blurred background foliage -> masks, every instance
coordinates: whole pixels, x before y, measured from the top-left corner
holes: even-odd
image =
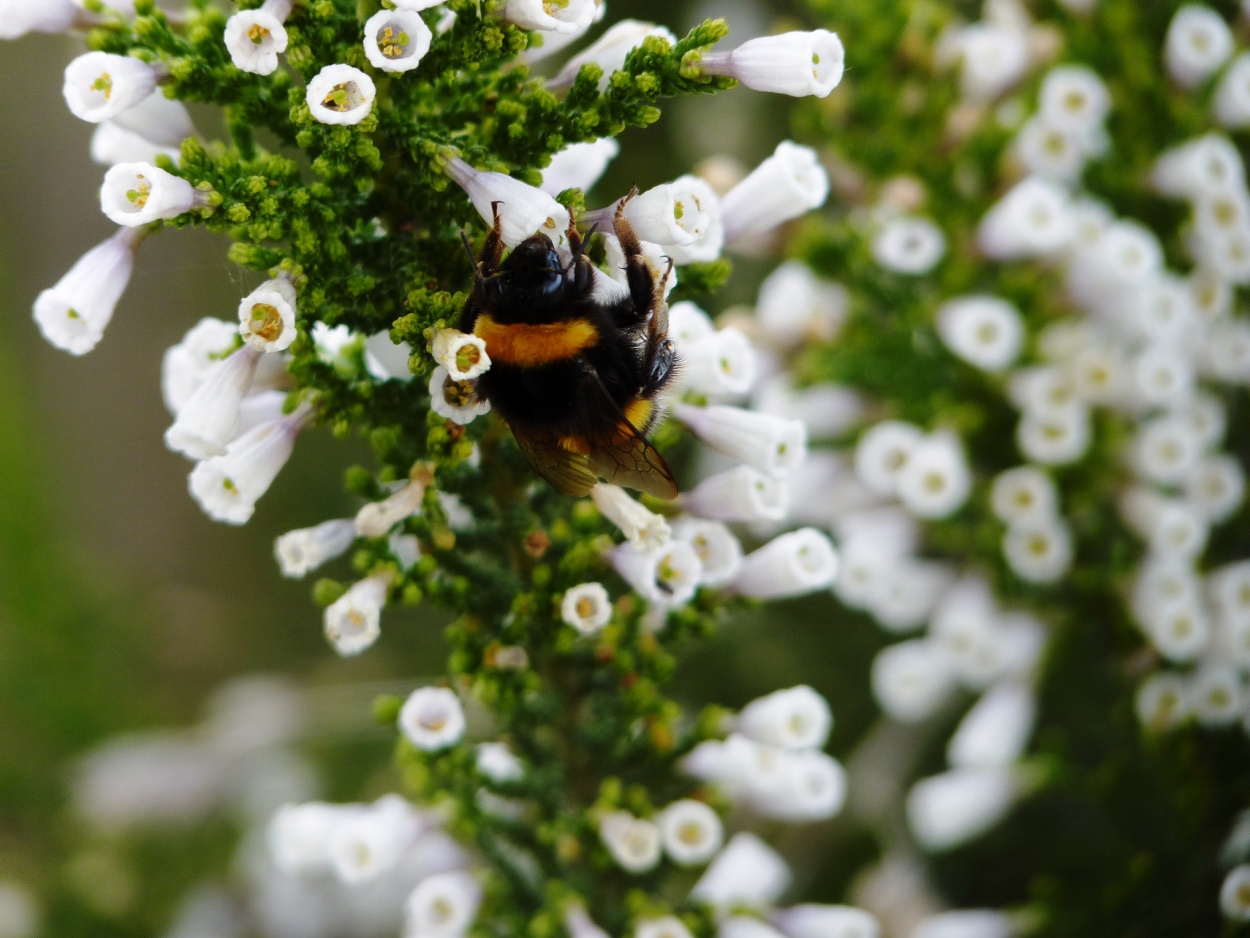
[[[62,69],[78,49],[69,39],[32,37],[0,47],[0,179],[0,302],[7,327],[0,332],[0,877],[28,885],[40,902],[46,936],[152,936],[165,934],[184,894],[203,881],[228,877],[241,828],[236,818],[215,811],[182,826],[106,832],[88,826],[70,803],[77,762],[89,749],[118,734],[194,726],[214,689],[238,676],[261,673],[290,676],[312,701],[299,745],[318,770],[317,794],[339,801],[371,797],[393,786],[390,734],[369,721],[371,696],[442,672],[441,616],[428,609],[388,608],[379,646],[358,659],[340,660],[324,642],[308,584],[281,579],[271,553],[277,533],[355,511],[341,476],[365,451],[321,433],[306,437],[246,528],[217,526],[203,516],[185,491],[186,463],[161,442],[169,420],[159,393],[160,356],[205,314],[229,318],[249,284],[225,259],[226,244],[202,232],[165,233],[146,244],[135,278],[100,349],[72,359],[42,341],[28,314],[34,297],[111,230],[98,211],[99,170],[87,157],[91,127],[69,116],[60,95]],[[1066,622],[1053,649],[1037,743],[1051,783],[990,835],[931,864],[933,878],[952,906],[1013,906],[1040,899],[1063,914],[1044,923],[1044,934],[1071,937],[1234,934],[1218,918],[1219,846],[1235,813],[1250,801],[1250,755],[1240,728],[1143,740],[1131,710],[1134,675],[1122,667],[1120,646],[1097,609],[1083,609]],[[914,764],[896,766],[898,783],[939,768],[954,709],[935,727],[905,728],[880,722],[868,685],[869,664],[886,638],[867,618],[843,610],[824,594],[748,615],[687,655],[676,687],[687,703],[713,701],[734,707],[778,687],[808,682],[831,701],[837,720],[831,751],[852,764],[886,737],[913,734]],[[789,134],[806,141],[849,118],[740,89],[730,94],[670,103],[658,125],[622,137],[622,153],[588,201],[599,205],[634,183],[644,188],[681,174],[706,156],[728,153],[750,167]],[[791,2],[611,2],[609,18],[653,19],[680,33],[710,15],[727,18],[737,38],[820,24],[840,31],[849,52],[848,81],[906,70],[901,33],[926,4],[889,0]],[[777,833],[799,876],[796,895],[826,903],[850,899],[857,871],[878,858],[878,840],[854,803],[881,793],[852,792],[852,810],[834,822]],[[856,124],[861,155],[940,179],[941,167],[918,149],[898,160],[899,128],[877,135]],[[767,263],[745,259],[710,311],[752,300]],[[1079,40],[1086,60],[1132,74],[1138,50],[1106,48],[1092,32]],[[889,107],[894,85],[877,81],[886,97],[860,100],[853,119],[866,123]],[[1152,154],[1166,142],[1149,121],[1126,130]],[[1108,5],[1149,16],[1154,0],[1108,0]],[[1098,181],[1116,201],[1115,165],[1107,164]],[[1125,191],[1115,208],[1150,217]],[[212,137],[216,115],[195,110],[197,124]],[[950,4],[975,19],[979,4]],[[1242,523],[1230,548],[1249,543]]]

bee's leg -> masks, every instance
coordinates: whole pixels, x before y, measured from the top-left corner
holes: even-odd
[[[487,236],[478,259],[477,267],[479,276],[488,277],[497,272],[501,263],[503,251],[505,246],[501,234],[501,220],[498,208],[501,202],[497,201],[492,203],[493,222],[492,227]]]
[[[624,207],[632,197],[638,193],[635,186],[620,202],[615,213],[614,224],[615,233],[621,245],[626,260],[626,277],[637,318],[636,322],[641,324],[657,304],[657,299],[662,298],[662,282],[658,282],[644,255],[642,245],[633,228],[624,215]]]

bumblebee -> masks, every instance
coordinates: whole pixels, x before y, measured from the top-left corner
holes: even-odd
[[[504,418],[533,469],[559,491],[576,496],[586,495],[600,478],[665,499],[673,499],[678,491],[672,472],[647,438],[662,414],[657,397],[673,381],[679,360],[669,335],[662,279],[655,275],[644,258],[641,243],[623,213],[625,199],[615,214],[614,229],[625,255],[627,290],[604,276],[589,259],[571,213],[567,235],[572,258],[565,264],[547,234],[538,233],[515,247],[505,258],[497,203],[493,226],[475,263],[475,283],[463,311],[459,328],[484,340],[493,365],[477,379],[477,394]]]

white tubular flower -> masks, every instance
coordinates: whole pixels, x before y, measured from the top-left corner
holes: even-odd
[[[568,934],[569,938],[610,938],[610,936],[592,920],[580,904],[571,904],[566,907],[563,917],[563,925]]]
[[[615,138],[608,137],[589,142],[572,144],[552,155],[550,164],[542,171],[542,191],[554,196],[569,188],[588,190],[601,178],[609,163],[619,154],[619,144]]]
[[[122,294],[128,285],[133,270],[135,254],[144,234],[138,229],[122,228],[113,236],[89,251],[52,287],[43,291],[34,303],[33,316],[45,338],[53,345],[75,355],[82,355],[92,350],[101,339]]]
[[[396,10],[380,10],[365,23],[364,46],[366,57],[373,66],[383,71],[395,73],[403,73],[416,68],[429,50],[434,35],[416,11]]]
[[[1021,757],[1032,731],[1036,714],[1036,697],[1028,687],[1019,682],[1005,681],[993,687],[965,714],[948,743],[947,758],[952,768],[983,768],[1006,767]]]
[[[292,0],[266,0],[259,9],[241,11],[232,15],[227,21],[224,33],[224,42],[234,65],[242,71],[260,75],[270,75],[278,68],[278,56],[286,51],[288,39],[284,25],[292,6]]]
[[[610,483],[599,482],[591,489],[591,498],[601,513],[621,530],[631,545],[641,551],[657,550],[667,543],[672,531],[664,518],[650,511],[623,489]]]
[[[492,224],[494,216],[493,204],[498,203],[502,239],[507,247],[514,247],[538,232],[545,234],[558,246],[565,242],[568,223],[568,210],[548,194],[502,173],[481,171],[475,169],[456,156],[446,162],[445,170],[449,177],[464,190],[475,208],[487,224]]]
[[[807,96],[825,97],[840,83],[844,69],[845,51],[837,34],[824,30],[809,31],[797,31],[749,40],[731,52],[703,52],[697,62],[697,70],[703,74],[731,77],[753,90],[800,97]]]
[[[891,581],[902,574],[899,569],[908,564],[908,552],[879,537],[858,534],[849,537],[839,532],[841,538],[839,572],[834,588],[835,594],[843,604],[851,608],[872,611],[875,616]]]
[[[1070,376],[1060,366],[1030,366],[1011,374],[1008,387],[1008,396],[1012,403],[1025,414],[1043,414],[1064,413],[1081,407],[1082,403],[1078,397],[1075,386]]]
[[[670,541],[662,547],[648,551],[640,550],[628,542],[620,545],[611,552],[610,559],[615,569],[638,594],[650,602],[666,606],[680,606],[692,599],[701,579],[702,567],[695,549],[686,541]]]
[[[154,163],[158,156],[164,155],[177,163],[180,157],[180,151],[172,147],[161,146],[111,121],[106,121],[99,124],[93,133],[90,144],[90,154],[92,161],[101,166],[109,167],[120,163],[135,162]]]
[[[908,938],[1009,938],[1018,933],[1009,915],[991,910],[959,910],[942,913],[924,918],[910,933]],[[1077,0],[1064,0],[1070,5]]]
[[[779,521],[786,517],[789,506],[789,491],[787,483],[744,465],[706,478],[683,496],[685,507],[701,516],[722,521]]]
[[[759,919],[742,915],[736,915],[720,920],[717,924],[716,938],[786,938],[780,932]]]
[[[910,275],[922,275],[932,270],[946,253],[946,239],[941,229],[929,219],[913,217],[897,217],[889,220],[875,237],[872,244],[873,256],[881,266],[893,272]]]
[[[734,582],[734,589],[738,592],[757,599],[777,599],[797,596],[831,587],[837,574],[838,555],[829,538],[815,528],[803,528],[779,536],[745,557],[742,568]]]
[[[548,84],[557,89],[571,86],[582,66],[594,63],[604,71],[599,86],[601,91],[605,89],[612,73],[623,69],[628,54],[650,37],[656,37],[672,45],[676,45],[677,39],[669,30],[656,24],[633,20],[623,20],[613,26],[597,41],[571,59]]]
[[[1197,4],[1186,4],[1176,11],[1165,36],[1164,57],[1168,73],[1177,84],[1184,88],[1193,88],[1217,72],[1232,54],[1234,45],[1232,34],[1228,25],[1218,13],[1209,7]]]
[[[452,871],[433,874],[421,880],[406,899],[404,905],[404,935],[413,938],[451,938],[465,934],[476,918],[482,895],[480,885],[473,875],[464,871]]]
[[[141,101],[104,123],[138,136],[156,146],[170,148],[176,159],[178,153],[177,149],[186,138],[196,136],[196,131],[186,107],[180,102],[167,97],[158,89]]]
[[[721,209],[726,241],[730,243],[766,234],[780,225],[824,204],[829,190],[828,177],[813,149],[784,140],[775,151],[721,199]]]
[[[958,40],[961,56],[960,87],[964,97],[975,102],[985,102],[994,99],[1017,83],[1026,72],[1030,60],[1026,34],[1014,25],[981,22],[966,27],[959,31]]]
[[[564,0],[557,2],[538,0],[506,0],[501,14],[503,19],[523,29],[579,35],[591,25],[595,18],[596,6],[594,0]]]
[[[429,382],[429,391],[431,398],[431,408],[434,412],[459,425],[467,424],[477,417],[490,411],[490,404],[488,400],[479,399],[472,382],[452,380],[445,366],[440,365],[434,369]]]
[[[165,442],[170,449],[195,459],[223,456],[239,430],[241,422],[240,405],[249,388],[263,353],[249,346],[244,346],[212,366],[200,385],[180,409],[175,421],[165,433]]]
[[[337,653],[343,657],[358,655],[374,644],[380,635],[380,618],[382,609],[385,605],[391,581],[390,574],[379,574],[361,580],[352,585],[339,599],[326,608],[323,619],[324,634]]]
[[[1042,520],[1011,525],[1004,537],[1002,549],[1008,564],[1017,576],[1028,582],[1043,584],[1056,582],[1068,572],[1073,560],[1073,547],[1069,530],[1063,522],[1057,519]]]
[[[774,477],[786,477],[805,459],[807,449],[806,428],[800,421],[783,419],[738,408],[716,405],[701,408],[683,404],[673,406],[673,415],[690,427],[708,445],[725,455]]]
[[[1146,679],[1138,689],[1135,699],[1135,709],[1139,722],[1149,731],[1158,733],[1170,730],[1178,726],[1188,718],[1189,712],[1185,682],[1178,674],[1167,672],[1157,672]]]
[[[289,578],[301,578],[325,563],[345,553],[356,537],[355,526],[351,519],[333,519],[315,526],[291,531],[277,538],[275,542],[275,554],[282,574]]]
[[[602,584],[595,582],[577,584],[565,592],[561,602],[561,620],[586,636],[602,629],[611,620],[613,608],[609,594]]]
[[[1219,896],[1220,908],[1225,918],[1235,922],[1250,922],[1250,864],[1243,863],[1230,870],[1222,883]]]
[[[422,687],[412,692],[402,706],[398,720],[399,728],[407,739],[417,748],[429,752],[441,750],[460,742],[464,735],[466,726],[464,711],[458,697],[451,689],[436,687]]]
[[[1250,381],[1250,323],[1239,319],[1217,322],[1209,334],[1202,350],[1200,363],[1205,373],[1230,383],[1245,383]]]
[[[247,344],[262,352],[282,351],[289,347],[296,337],[296,291],[291,282],[283,276],[261,284],[240,302],[238,313],[240,325],[240,333]]]
[[[774,850],[753,834],[741,832],[733,836],[692,889],[690,896],[692,900],[720,909],[727,909],[734,906],[765,907],[774,904],[791,882],[791,872],[782,857]]]
[[[736,327],[728,326],[702,339],[680,345],[682,367],[679,373],[679,379],[682,386],[716,400],[741,397],[750,391],[755,382],[758,368],[756,352],[747,336]]]
[[[1163,603],[1151,610],[1145,618],[1146,633],[1162,657],[1170,661],[1180,663],[1193,661],[1207,649],[1210,641],[1211,631],[1206,611],[1199,602],[1192,600],[1177,600]]]
[[[413,844],[423,827],[421,819],[404,799],[391,795],[353,813],[338,824],[329,837],[327,849],[332,870],[343,883],[354,885],[374,880],[396,867],[406,850]]]
[[[1082,407],[1073,407],[1068,409],[1042,413],[1026,413],[1017,426],[1016,439],[1017,446],[1025,457],[1045,465],[1060,465],[1073,462],[1081,458],[1089,448],[1092,432],[1088,410]]]
[[[671,305],[669,309],[669,318],[668,335],[681,346],[697,342],[716,333],[716,328],[710,316],[696,304],[690,301],[681,301]]]
[[[711,587],[722,586],[733,581],[741,569],[743,554],[740,542],[725,525],[719,522],[690,517],[685,517],[674,523],[672,535],[675,539],[690,543],[702,565],[701,584]]]
[[[866,402],[860,394],[850,388],[830,383],[824,383],[803,387],[795,387],[792,375],[781,372],[760,383],[752,393],[752,409],[777,416],[802,421],[808,429],[809,437],[826,438],[840,436],[862,421],[866,408]]]
[[[1019,794],[1019,786],[1011,772],[998,768],[960,768],[924,779],[914,785],[907,796],[906,809],[910,829],[922,847],[930,851],[942,851],[958,846],[976,838],[997,824],[1011,808]]]
[[[605,814],[599,821],[600,838],[616,863],[625,871],[636,874],[647,872],[659,863],[661,856],[661,837],[658,827],[649,821],[637,818],[625,811],[613,811]]]
[[[891,632],[908,632],[918,629],[926,622],[938,600],[954,579],[953,571],[943,564],[902,558],[896,563],[888,564],[877,578],[876,588],[869,593],[866,604],[870,613],[882,627]],[[834,589],[841,595],[840,582]]]
[[[1104,82],[1093,70],[1081,65],[1063,65],[1051,69],[1044,78],[1039,93],[1039,108],[1041,113],[1056,126],[1078,132],[1101,126],[1110,108],[1110,98]]]
[[[184,406],[219,360],[227,356],[234,349],[238,336],[237,324],[209,317],[205,317],[189,330],[180,342],[167,350],[162,361],[162,393],[165,405],[173,417]]]
[[[372,79],[365,73],[350,65],[337,63],[325,66],[309,81],[306,91],[306,101],[313,118],[320,123],[331,125],[356,125],[371,114],[376,94],[376,88]]]
[[[1132,445],[1132,465],[1141,477],[1161,485],[1181,485],[1201,457],[1201,445],[1198,437],[1187,422],[1176,416],[1166,415],[1152,418],[1140,424]]]
[[[900,477],[912,453],[925,438],[923,432],[917,427],[907,422],[887,420],[873,425],[862,435],[857,443],[854,458],[855,471],[861,482],[877,495],[892,496],[897,492]]]
[[[926,639],[917,639],[891,645],[882,650],[874,660],[871,670],[871,683],[874,695],[884,711],[892,718],[901,722],[919,722],[934,713],[955,687],[953,664],[937,643]]]
[[[432,482],[431,470],[425,463],[414,467],[413,478],[383,500],[363,506],[357,513],[354,520],[356,534],[361,537],[372,538],[384,537],[399,523],[421,510],[426,491]]]
[[[96,51],[86,53],[73,60],[66,68],[63,89],[65,100],[74,116],[96,124],[114,118],[148,98],[155,90],[157,78],[155,70],[146,63],[131,57]]]
[[[692,938],[690,931],[677,917],[667,916],[656,919],[645,919],[638,921],[633,934],[633,938]]]
[[[691,175],[673,182],[659,185],[636,196],[625,203],[624,216],[631,223],[640,239],[666,246],[691,246],[703,240],[713,222],[713,214],[718,208],[717,200],[708,186]],[[613,206],[604,212],[615,211]]]
[[[195,189],[188,181],[149,164],[140,162],[116,164],[106,172],[100,194],[103,213],[117,224],[128,227],[145,225],[157,220],[174,218],[207,203],[205,194]]]
[[[672,803],[663,810],[657,819],[661,842],[665,852],[674,863],[680,866],[692,866],[706,863],[721,849],[724,834],[722,822],[716,812],[705,803],[689,799],[684,799]]]
[[[1000,520],[1009,525],[1022,525],[1040,522],[1054,517],[1059,507],[1057,490],[1049,475],[1035,466],[1025,465],[1004,471],[995,477],[991,490],[991,506],[994,513]]]
[[[1212,104],[1213,113],[1218,123],[1229,129],[1240,129],[1250,126],[1250,53],[1242,53],[1231,64],[1225,72],[1217,86]]]
[[[1245,693],[1239,671],[1232,665],[1209,663],[1201,666],[1190,676],[1186,695],[1190,709],[1197,723],[1207,727],[1222,727],[1231,725],[1245,716]]]
[[[989,295],[973,295],[950,300],[937,310],[937,331],[943,342],[955,355],[977,368],[991,372],[1000,371],[1014,363],[1021,350],[1024,338],[1024,330],[1019,311],[1009,302]]]
[[[1096,131],[1079,132],[1056,126],[1041,115],[1031,118],[1022,125],[1012,145],[1015,154],[1027,172],[1072,184],[1076,182],[1084,169],[1087,157],[1102,149],[1098,144],[1105,143],[1105,137]]]
[[[795,687],[774,692],[751,702],[739,713],[735,721],[735,728],[746,736],[759,742],[791,750],[821,748],[826,742],[833,723],[831,711],[825,699],[810,686],[800,685]]]
[[[1132,387],[1131,392],[1138,402],[1148,407],[1161,407],[1180,402],[1189,397],[1193,390],[1194,380],[1193,368],[1186,355],[1174,348],[1158,343],[1139,349],[1131,364]]]
[[[897,496],[907,510],[919,517],[929,519],[946,517],[961,508],[971,491],[971,477],[959,440],[952,434],[937,432],[924,437],[911,450],[897,477]]]
[[[698,176],[686,174],[668,184],[680,199],[679,206],[682,216],[681,225],[684,230],[698,234],[692,243],[664,243],[663,252],[678,265],[715,260],[720,257],[724,246],[725,235],[720,198],[707,181]]]
[[[1219,895],[1221,912],[1228,920],[1242,923],[1250,921],[1250,864],[1242,863],[1230,870],[1222,884]]]
[[[841,284],[817,279],[805,264],[797,261],[787,261],[779,266],[761,283],[755,309],[756,317],[766,340],[783,348],[789,348],[810,339],[829,340],[835,338],[846,319],[848,300],[845,288]]]
[[[1183,488],[1184,498],[1208,524],[1220,524],[1232,517],[1241,506],[1244,498],[1246,483],[1244,470],[1236,457],[1227,453],[1203,458],[1186,477]]]
[[[463,333],[457,329],[438,329],[434,335],[431,348],[432,355],[439,363],[446,368],[449,376],[454,381],[465,381],[474,379],[489,370],[491,361],[484,341],[475,335]]]
[[[849,906],[814,904],[801,904],[774,912],[770,919],[790,938],[880,938],[881,932],[880,925],[873,915],[861,909]]]
[[[520,780],[525,774],[524,766],[520,759],[503,743],[480,743],[476,748],[476,768],[479,773],[497,784]]]
[[[1225,135],[1210,133],[1165,151],[1157,159],[1151,175],[1151,182],[1159,193],[1177,198],[1194,199],[1204,195],[1215,195],[1245,189],[1245,168],[1240,152],[1235,144]]]
[[[1061,250],[1068,245],[1074,234],[1068,203],[1068,192],[1058,183],[1031,175],[1008,191],[984,216],[978,228],[977,238],[979,247],[986,256],[996,260],[1007,260],[1047,256]]]
[[[16,39],[31,33],[57,34],[66,32],[81,20],[84,11],[71,0],[0,0],[0,40]]]
[[[282,872],[305,875],[326,871],[330,863],[329,844],[335,830],[361,808],[357,805],[342,805],[319,802],[308,802],[300,804],[287,804],[278,809],[268,825],[267,837],[270,853],[277,868]]]
[[[780,760],[779,785],[777,790],[768,790],[764,797],[750,799],[753,809],[762,815],[794,822],[813,822],[830,818],[839,813],[844,805],[848,783],[844,769],[836,760],[822,752],[809,750],[784,753]]]
[[[1210,582],[1211,600],[1223,616],[1234,619],[1250,621],[1250,561],[1241,561],[1236,563],[1224,565],[1212,571]],[[1189,573],[1187,583],[1193,596],[1198,590],[1196,577]]]

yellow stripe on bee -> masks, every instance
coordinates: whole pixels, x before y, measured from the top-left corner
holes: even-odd
[[[474,326],[474,334],[485,342],[489,356],[495,361],[518,366],[533,366],[554,363],[572,358],[584,349],[595,346],[599,337],[597,329],[590,321],[580,318],[547,324],[499,324],[486,314],[480,314]]]
[[[637,430],[641,432],[646,426],[651,417],[653,410],[653,401],[640,397],[624,407],[624,413],[629,423]]]

